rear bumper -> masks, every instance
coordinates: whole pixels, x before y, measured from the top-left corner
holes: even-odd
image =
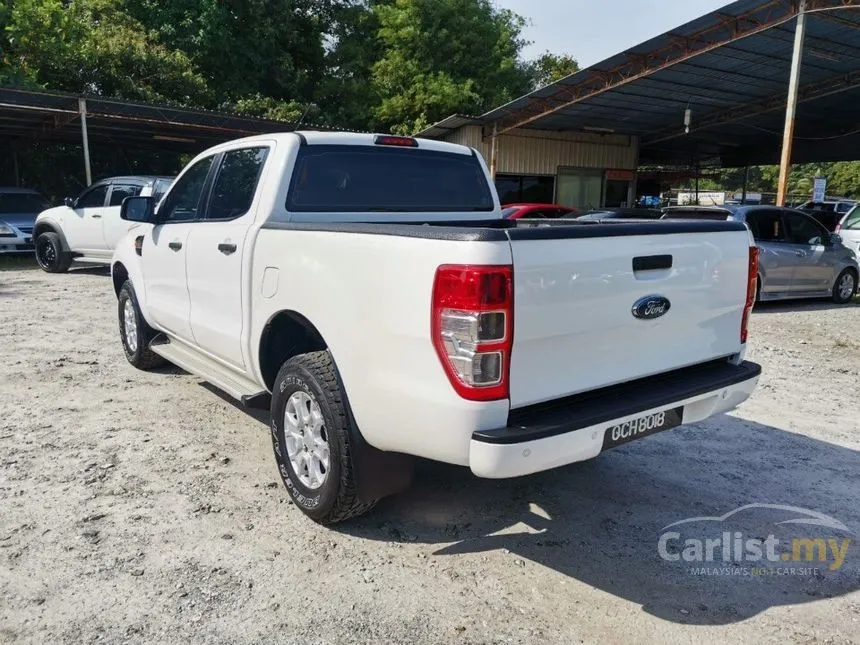
[[[697,422],[715,414],[733,409],[749,397],[759,378],[761,366],[747,361],[737,365],[720,360],[590,392],[511,411],[507,427],[473,433],[470,444],[469,466],[477,476],[492,478],[515,477],[545,470],[594,457],[601,452],[606,428],[643,416],[683,406],[682,424]]]

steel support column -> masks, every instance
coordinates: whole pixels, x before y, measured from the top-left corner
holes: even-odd
[[[747,194],[747,190],[749,178],[749,172],[750,168],[747,164],[745,167],[743,183],[742,189],[742,193],[741,204],[746,204]]]
[[[777,206],[784,206],[786,197],[791,161],[792,146],[794,134],[796,110],[806,19],[806,0],[799,0],[791,67],[785,117],[785,123],[783,136],[777,197]]]
[[[85,99],[81,98],[79,101],[79,113],[81,121],[82,142],[83,146],[85,168],[86,180],[87,186],[91,185],[92,181],[89,146],[88,139],[86,103]]]
[[[491,178],[495,181],[497,167],[498,135],[498,123],[494,121],[491,140],[490,169]]]

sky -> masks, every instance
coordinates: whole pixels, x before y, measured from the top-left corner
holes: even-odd
[[[584,68],[727,4],[729,0],[495,0],[496,6],[511,9],[532,22],[523,32],[525,39],[534,42],[522,52],[526,59],[534,58],[547,50],[556,54],[570,54]]]

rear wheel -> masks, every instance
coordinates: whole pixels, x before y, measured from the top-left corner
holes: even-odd
[[[118,318],[120,335],[127,361],[139,369],[145,370],[157,367],[166,363],[165,359],[155,353],[149,348],[149,344],[157,332],[147,324],[141,313],[132,283],[128,280],[123,284],[118,297]]]
[[[328,350],[294,356],[283,364],[274,384],[271,407],[271,428],[274,453],[282,479],[295,504],[310,518],[322,524],[332,524],[364,514],[375,506],[375,501],[363,502],[358,498],[350,451],[350,420],[345,408],[343,389]]]
[[[857,288],[857,274],[851,269],[845,269],[840,273],[835,282],[832,292],[832,300],[838,304],[844,304],[849,302],[853,297]]]
[[[68,270],[72,260],[71,254],[63,250],[63,246],[60,238],[58,234],[53,232],[46,232],[41,234],[36,238],[35,247],[35,252],[37,261],[40,267],[45,271],[51,273],[62,273]]]

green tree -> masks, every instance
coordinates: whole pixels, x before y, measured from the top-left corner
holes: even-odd
[[[382,126],[401,133],[414,132],[454,112],[479,113],[527,92],[532,84],[528,67],[520,58],[521,49],[527,43],[520,37],[525,20],[511,11],[498,9],[488,0],[394,0],[387,2],[373,2],[371,7],[379,23],[378,39],[382,48],[382,56],[373,64],[371,81],[374,92],[381,98],[372,112]]]
[[[547,51],[530,63],[531,71],[533,79],[533,87],[536,89],[542,87],[574,73],[579,70],[579,63],[572,57],[565,54],[557,55]]]
[[[48,88],[146,101],[184,103],[204,103],[209,96],[204,79],[197,73],[189,59],[180,52],[170,50],[149,38],[140,24],[123,12],[121,0],[15,0],[6,19],[5,31],[8,50],[4,51],[3,70],[0,74],[7,82]]]
[[[275,2],[266,0],[125,0],[128,11],[167,47],[186,56],[201,73],[216,98],[211,107],[242,110],[248,113],[272,116],[301,114],[303,110],[298,106],[311,102],[326,71],[324,36],[332,23],[335,9],[342,3],[338,0],[295,0]]]

